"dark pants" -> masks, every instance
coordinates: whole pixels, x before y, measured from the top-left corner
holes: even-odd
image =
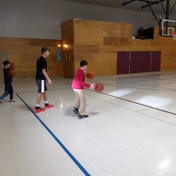
[[[5,91],[1,97],[0,98],[1,99],[3,100],[9,93],[10,96],[10,100],[14,99],[13,98],[13,90],[11,82],[6,82],[5,85]]]

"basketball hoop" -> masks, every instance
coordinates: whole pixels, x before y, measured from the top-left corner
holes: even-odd
[[[168,36],[169,37],[170,36],[171,37],[174,32],[174,36],[176,33],[176,21],[174,20],[162,19],[161,22],[161,35],[164,36]]]
[[[171,33],[170,36],[174,39],[172,40],[176,40],[176,33]]]

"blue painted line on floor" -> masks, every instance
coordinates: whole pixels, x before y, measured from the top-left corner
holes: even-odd
[[[86,170],[78,161],[69,151],[63,144],[55,135],[47,126],[33,111],[21,97],[16,93],[16,94],[26,106],[34,115],[45,128],[55,140],[62,148],[72,160],[77,166],[84,174],[86,176],[91,176]]]

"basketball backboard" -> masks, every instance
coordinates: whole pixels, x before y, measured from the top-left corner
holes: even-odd
[[[171,36],[176,35],[176,21],[173,20],[163,19],[161,21],[161,35],[164,36]]]

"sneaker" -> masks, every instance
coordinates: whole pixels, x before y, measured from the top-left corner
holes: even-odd
[[[88,118],[88,115],[79,115],[79,119],[86,118]]]
[[[3,103],[3,101],[4,100],[0,99],[0,103]]]
[[[43,109],[40,107],[35,107],[34,111],[35,113],[39,113],[45,111],[45,109]]]
[[[49,104],[45,104],[45,109],[49,109],[54,107],[54,105]]]
[[[12,99],[8,102],[16,102],[18,100],[14,99]]]
[[[75,114],[79,114],[78,108],[74,107],[73,111]]]

